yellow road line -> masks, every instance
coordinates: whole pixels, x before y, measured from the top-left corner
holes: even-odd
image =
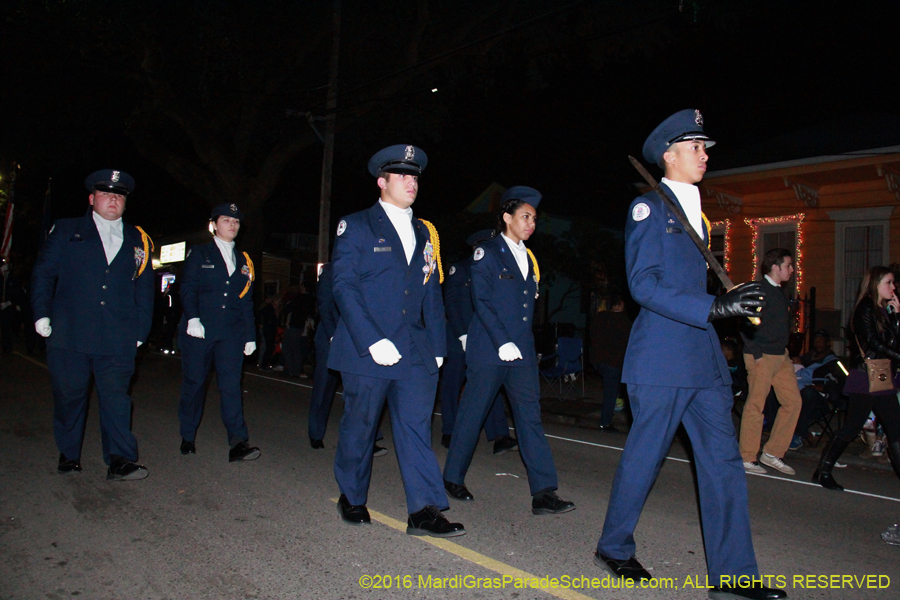
[[[505,576],[525,580],[541,578],[486,556],[443,538],[436,538],[425,536],[415,536],[420,540],[428,543],[468,561]],[[595,600],[590,597],[566,588],[549,589],[539,588],[533,588],[544,592],[550,595],[566,600]],[[370,516],[373,520],[404,533],[406,532],[407,524],[376,511],[369,509]],[[332,502],[337,502],[337,498],[332,498]]]

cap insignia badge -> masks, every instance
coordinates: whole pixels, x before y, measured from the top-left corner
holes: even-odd
[[[703,119],[702,115],[698,109],[695,109],[695,119],[694,119],[696,124],[701,127],[703,126]]]
[[[229,208],[232,213],[236,213],[238,209],[237,208],[236,204],[232,203]]]
[[[414,146],[410,145],[407,145],[405,149],[405,160],[413,160],[415,156],[415,150]]]
[[[115,171],[114,169],[110,178],[111,182],[115,183],[119,181],[120,177],[120,171]]]

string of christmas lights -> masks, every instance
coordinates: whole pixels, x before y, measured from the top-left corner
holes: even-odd
[[[724,220],[711,223],[710,227],[711,231],[719,228],[724,227],[724,246],[723,250],[724,254],[723,259],[723,267],[726,272],[729,272],[730,248],[730,235],[731,219],[726,219]]]
[[[793,215],[752,219],[748,218],[744,219],[745,224],[751,227],[752,233],[751,254],[753,263],[752,268],[752,273],[757,273],[758,267],[758,239],[760,226],[767,225],[796,223],[796,230],[794,256],[794,264],[798,297],[802,286],[803,271],[802,270],[802,253],[803,241],[802,224],[806,216],[806,213],[798,213]]]

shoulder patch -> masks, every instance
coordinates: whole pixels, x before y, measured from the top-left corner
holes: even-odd
[[[479,261],[484,257],[485,253],[483,249],[484,248],[479,247],[475,249],[473,257],[474,261]]]
[[[650,208],[647,204],[642,202],[634,206],[632,212],[632,219],[639,222],[646,219],[650,214]]]
[[[449,270],[449,275],[454,275],[456,271],[456,267],[455,266],[451,266]]]
[[[337,230],[337,236],[340,236],[345,232],[347,225],[345,220],[341,220],[338,225]]]

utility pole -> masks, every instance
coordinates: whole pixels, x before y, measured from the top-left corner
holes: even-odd
[[[330,223],[333,155],[334,151],[338,63],[340,42],[341,0],[334,0],[333,11],[333,33],[332,54],[330,63],[328,92],[326,106],[325,130],[323,138],[324,148],[321,187],[318,240],[318,263],[327,263],[330,259]]]

